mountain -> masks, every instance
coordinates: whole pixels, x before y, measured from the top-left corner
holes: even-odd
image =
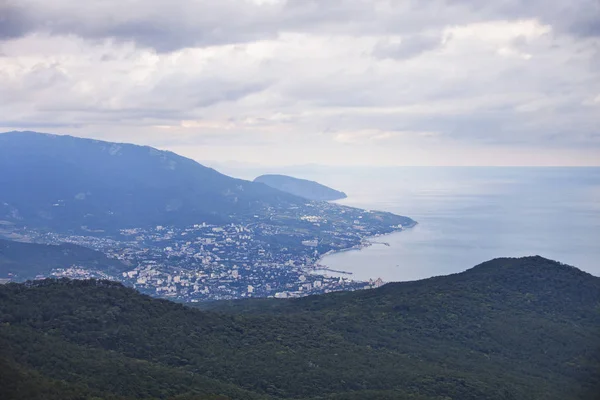
[[[201,223],[222,223],[263,212],[267,209],[302,205],[305,200],[263,185],[232,178],[168,151],[162,151],[149,147],[30,132],[8,132],[0,135],[0,219],[13,223],[62,231],[109,231],[122,228]]]
[[[275,189],[308,199],[318,201],[329,201],[343,199],[347,197],[345,193],[336,190],[316,182],[284,175],[268,174],[255,178],[254,182],[263,183]]]
[[[329,252],[363,246],[367,237],[404,230],[417,224],[412,219],[386,212],[359,209],[332,203],[312,201],[277,190],[263,184],[232,178],[173,153],[148,147],[29,132],[0,133],[0,236],[27,242],[55,244],[67,242],[86,246],[126,260],[131,266],[126,274],[114,275],[103,269],[69,268],[58,275],[78,279],[83,277],[116,278],[147,293],[187,301],[294,293],[303,294],[364,287],[364,283],[346,283],[320,279],[317,288],[304,275],[313,271],[321,256]],[[232,274],[236,269],[238,279],[224,279],[223,273]],[[175,273],[181,281],[170,281]]]
[[[64,269],[74,266],[84,268],[91,274],[96,273],[111,275],[122,273],[128,267],[117,260],[111,259],[102,253],[88,248],[72,244],[51,245],[19,242],[0,239],[0,279],[9,278],[20,281],[34,278],[38,275],[48,276],[55,269]]]
[[[597,399],[600,392],[600,279],[569,266],[538,257],[493,260],[459,274],[412,282],[389,284],[378,289],[338,293],[287,300],[268,299],[211,304],[210,312],[148,297],[109,281],[47,280],[0,286],[0,382],[5,398],[52,399],[100,398],[241,399],[467,399]]]
[[[311,239],[319,235],[325,225],[317,226],[301,218],[306,215],[318,216],[330,226],[334,222],[351,230],[355,219],[361,219],[361,228],[377,233],[392,232],[398,224],[407,227],[416,224],[410,218],[377,212],[363,214],[361,210],[330,204],[316,204],[300,197],[274,189],[266,185],[229,177],[187,158],[149,147],[30,132],[8,132],[0,135],[0,233],[15,228],[41,230],[66,234],[106,236],[113,235],[123,229],[163,226],[190,226],[203,223],[225,225],[230,223],[243,224],[267,223],[272,226],[306,233]]]

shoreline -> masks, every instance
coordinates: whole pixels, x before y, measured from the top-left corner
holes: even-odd
[[[346,252],[355,251],[359,251],[377,244],[383,245],[390,247],[391,245],[387,242],[378,242],[372,241],[372,239],[405,231],[407,229],[411,229],[419,223],[415,221],[415,223],[409,226],[403,227],[401,229],[397,229],[390,232],[373,235],[361,239],[361,243],[351,247],[337,250],[331,250],[319,256],[315,263],[310,266],[306,266],[310,269],[310,273],[316,273],[317,270],[322,271],[328,271],[339,274],[348,275],[350,276],[354,274],[348,271],[336,270],[330,268],[322,263],[322,261],[325,257]],[[364,281],[350,279],[355,282],[362,282]],[[323,275],[318,273],[317,273],[319,275]]]

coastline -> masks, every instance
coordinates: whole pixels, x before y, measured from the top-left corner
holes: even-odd
[[[317,271],[330,272],[351,276],[354,273],[347,271],[339,270],[335,270],[322,263],[323,259],[329,256],[346,252],[355,251],[359,251],[374,245],[384,245],[390,247],[389,242],[379,242],[373,241],[373,239],[384,236],[400,233],[417,225],[418,221],[414,221],[414,223],[409,226],[404,226],[399,229],[395,229],[390,232],[373,235],[361,239],[361,243],[351,247],[337,250],[331,250],[319,256],[319,257],[311,266],[307,266],[312,274],[322,275],[324,274]],[[363,282],[358,280],[349,279],[355,282]]]

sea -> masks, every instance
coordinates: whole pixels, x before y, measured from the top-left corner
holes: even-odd
[[[358,169],[328,177],[321,175],[320,179],[344,190],[349,197],[339,203],[362,208],[382,210],[408,216],[416,220],[418,225],[402,232],[380,237],[375,240],[390,245],[376,244],[360,250],[339,253],[325,257],[320,263],[332,269],[350,272],[353,279],[364,280],[380,278],[386,282],[407,281],[460,272],[487,260],[499,257],[515,257],[538,255],[575,266],[596,276],[600,276],[600,168],[544,168],[412,167],[414,168]]]
[[[460,272],[493,258],[538,255],[574,266],[600,277],[600,167],[399,167],[379,168],[304,166],[283,169],[254,171],[247,168],[243,171],[248,179],[260,173],[281,173],[316,181],[345,192],[349,198],[337,202],[341,204],[368,209],[386,211],[410,217],[418,222],[416,226],[405,231],[377,237],[373,241],[390,245],[377,244],[358,250],[347,251],[325,256],[320,263],[333,270],[348,272],[352,275],[326,272],[330,275],[358,280],[381,279],[386,282],[415,280]]]

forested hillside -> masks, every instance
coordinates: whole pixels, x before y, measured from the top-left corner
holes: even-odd
[[[80,267],[90,271],[99,271],[112,275],[120,273],[128,267],[117,260],[109,258],[103,253],[85,247],[72,244],[51,245],[32,243],[26,243],[0,239],[0,279],[7,278],[18,281],[35,278],[38,274],[49,275],[55,268],[68,268],[72,266]]]
[[[600,278],[540,257],[498,259],[480,265],[464,273],[407,283],[389,284],[374,290],[340,293],[289,300],[264,300],[212,304],[212,311],[192,309],[176,303],[149,298],[118,284],[105,281],[50,280],[0,286],[0,382],[7,398],[210,398],[257,399],[261,398],[338,399],[597,399],[600,387]]]

